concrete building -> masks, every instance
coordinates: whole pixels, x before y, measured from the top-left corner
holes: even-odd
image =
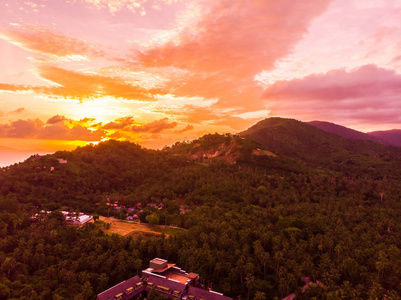
[[[154,290],[156,293],[164,295],[171,299],[198,300],[232,300],[232,298],[227,297],[220,293],[203,289],[200,284],[199,275],[195,273],[188,273],[175,265],[170,263],[166,260],[160,258],[156,258],[150,261],[149,268],[142,271],[142,278],[135,276],[125,281],[120,283],[97,295],[97,300],[123,300],[140,299],[144,297],[150,290]]]

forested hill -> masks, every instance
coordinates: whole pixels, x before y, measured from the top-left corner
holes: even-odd
[[[159,151],[145,149],[133,143],[110,141],[44,156],[33,156],[23,163],[0,170],[0,299],[95,299],[96,294],[138,273],[154,257],[164,258],[191,272],[199,273],[205,280],[213,282],[213,289],[232,297],[255,299],[279,299],[295,291],[299,299],[401,299],[401,226],[399,219],[401,192],[399,167],[401,150],[370,142],[349,141],[301,122],[285,119],[266,119],[240,135],[209,134],[193,141],[179,143]],[[142,222],[183,227],[187,230],[169,237],[126,237],[105,234],[102,221],[78,229],[66,225],[59,209],[125,218],[129,208],[133,208]],[[53,210],[43,221],[31,223],[28,218],[41,210]],[[309,277],[312,282],[321,282],[303,289],[302,277]],[[163,209],[154,208],[162,202]],[[109,204],[118,204],[118,210]]]
[[[397,129],[381,131],[377,131],[365,133],[348,128],[343,126],[328,122],[322,121],[312,121],[307,123],[323,130],[327,132],[336,134],[345,138],[350,139],[368,140],[384,144],[384,145],[400,147],[401,145],[401,130]]]
[[[307,123],[327,132],[336,134],[345,138],[349,139],[368,140],[380,143],[382,142],[380,138],[374,136],[369,133],[365,133],[345,127],[345,126],[338,125],[333,123],[321,121],[312,121]]]
[[[372,141],[353,139],[347,139],[336,134],[329,133],[306,123],[291,119],[271,118],[259,122],[240,134],[242,136],[257,142],[265,148],[273,152],[306,164],[306,165],[314,168],[319,167],[325,168],[334,171],[343,172],[349,176],[365,176],[368,174],[371,176],[395,176],[399,178],[401,174],[398,167],[394,167],[401,163],[401,148],[386,146]]]

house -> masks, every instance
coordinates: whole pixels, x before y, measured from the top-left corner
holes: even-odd
[[[195,273],[188,273],[172,263],[160,258],[155,258],[149,262],[149,268],[142,271],[142,278],[135,276],[125,281],[120,283],[97,295],[97,300],[105,300],[109,299],[120,300],[125,300],[138,299],[145,296],[150,290],[154,290],[158,294],[166,296],[170,299],[199,300],[232,300],[232,298],[227,297],[220,293],[215,292],[211,290],[205,290],[201,288],[199,275]]]
[[[68,161],[61,158],[57,158],[57,159],[60,165],[61,164],[66,164],[67,162]]]
[[[64,216],[67,223],[67,225],[74,225],[79,226],[84,224],[88,222],[93,219],[93,217],[80,212],[78,215],[76,213],[72,213],[67,211],[62,211],[62,213]]]
[[[34,215],[30,217],[30,221],[32,222],[36,222],[41,221],[45,218],[47,214],[51,213],[51,211],[48,211],[42,210],[38,213],[37,213]]]

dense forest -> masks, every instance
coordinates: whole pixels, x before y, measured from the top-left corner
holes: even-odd
[[[191,142],[182,142],[158,151],[145,149],[133,143],[109,141],[41,157],[33,156],[26,161],[0,170],[0,299],[94,299],[99,292],[140,272],[153,257],[160,257],[176,263],[185,270],[198,273],[213,284],[213,289],[232,297],[241,295],[243,299],[280,299],[294,292],[299,299],[401,299],[401,224],[398,219],[401,208],[400,164],[401,149],[366,141],[348,140],[294,120],[272,119],[261,122],[240,135],[209,134]],[[123,218],[121,211],[111,210],[107,203],[114,199],[126,207],[151,203],[164,203],[162,210],[147,208],[140,212],[140,221],[179,226],[188,229],[169,237],[136,238],[105,234],[99,221],[78,228],[67,225],[59,210],[81,211],[96,215],[112,215]],[[53,211],[41,222],[30,222],[29,217],[41,210]],[[179,205],[190,207],[190,212],[180,213]],[[309,277],[311,284],[304,286],[303,277]],[[68,161],[61,164],[59,158]]]

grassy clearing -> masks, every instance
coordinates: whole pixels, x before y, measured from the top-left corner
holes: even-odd
[[[177,233],[182,231],[182,229],[176,228],[162,227],[153,225],[136,223],[119,220],[113,218],[109,218],[100,216],[100,221],[106,223],[110,223],[110,227],[108,230],[104,225],[102,229],[106,234],[113,234],[113,233],[125,236],[131,236],[135,238],[141,235],[145,238],[149,238],[160,235],[164,233],[166,237],[177,234]]]

